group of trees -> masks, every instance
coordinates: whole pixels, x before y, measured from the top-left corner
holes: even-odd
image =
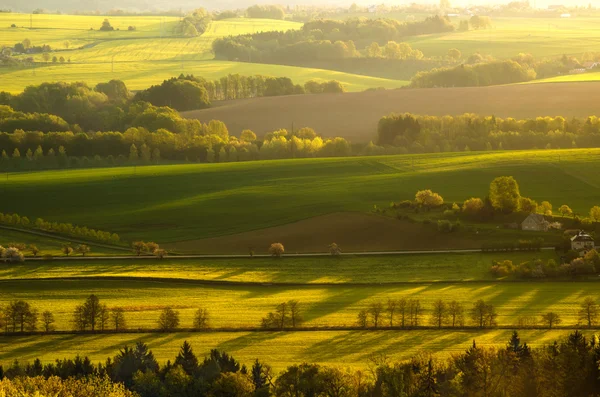
[[[147,254],[154,255],[161,259],[167,255],[167,250],[161,249],[157,243],[151,242],[137,241],[132,243],[132,247],[133,251],[137,256],[141,256],[143,254]]]
[[[212,19],[212,15],[204,8],[198,8],[189,13],[183,18],[181,19],[176,28],[176,31],[181,35],[187,37],[195,37],[200,35],[204,33],[207,29]]]
[[[466,310],[462,303],[455,300],[448,302],[441,299],[435,300],[430,308],[426,309],[422,306],[419,299],[409,299],[405,298],[395,299],[390,298],[385,302],[378,301],[372,303],[366,308],[359,311],[357,315],[357,325],[362,328],[414,328],[426,326],[441,328],[461,328],[466,326],[465,318],[469,319],[472,327],[485,328],[491,328],[496,327],[498,314],[494,306],[490,303],[480,299],[473,303],[470,309]],[[580,325],[591,328],[597,325],[600,318],[600,306],[594,298],[586,297],[581,303],[577,313]],[[552,328],[561,324],[562,320],[559,314],[554,312],[546,312],[538,317],[532,316],[518,316],[515,326],[524,327],[543,327]],[[502,261],[494,266],[507,266]],[[276,318],[276,314],[270,313]],[[426,315],[429,321],[426,323]]]
[[[374,153],[385,153],[387,148],[397,148],[404,153],[411,153],[465,151],[517,150],[524,149],[589,147],[600,147],[600,118],[593,116],[583,119],[573,118],[568,120],[562,117],[542,117],[518,120],[510,118],[503,119],[492,116],[482,116],[471,114],[466,114],[459,116],[419,116],[406,113],[386,116],[379,120],[376,144],[383,147],[373,146],[364,150]]]
[[[72,330],[79,332],[89,331],[93,332],[112,331],[117,332],[127,330],[126,307],[114,307],[110,308],[103,304],[97,296],[92,293],[81,305],[77,305],[72,314]],[[51,332],[56,330],[54,314],[49,311],[44,311],[40,316],[37,310],[24,300],[17,300],[10,303],[5,307],[0,307],[0,329],[7,333],[35,332],[41,329],[44,332]],[[171,307],[165,307],[161,311],[157,320],[157,329],[164,332],[172,332],[180,328],[180,313]],[[210,328],[210,316],[208,310],[204,308],[198,308],[194,314],[192,326],[193,330],[204,330]],[[288,309],[293,317],[292,326],[295,327],[300,321],[297,302],[291,301],[285,305],[284,323],[288,328]]]
[[[270,19],[283,20],[285,17],[285,13],[284,9],[280,6],[276,5],[255,5],[250,7],[246,10],[246,14],[248,18],[255,18]]]
[[[92,229],[85,227],[75,226],[69,223],[48,222],[40,218],[35,219],[33,222],[27,217],[16,214],[6,214],[0,213],[0,224],[22,228],[28,228],[57,233],[64,235],[98,241],[106,243],[117,244],[120,242],[120,238],[118,234]]]
[[[296,300],[292,300],[280,303],[276,307],[274,312],[269,312],[261,321],[261,328],[276,329],[282,330],[288,328],[295,328],[301,325],[302,321],[302,317],[300,311],[300,303]]]
[[[367,309],[362,309],[357,316],[357,325],[363,328],[394,327],[418,327],[424,325],[423,320],[425,310],[418,299],[402,299],[388,299],[386,304],[379,302],[371,303]],[[430,311],[430,325],[436,327],[464,327],[465,310],[462,304],[457,301],[446,302],[440,299],[435,301]],[[475,303],[468,313],[473,321],[473,325],[482,328],[495,326],[496,312],[493,305],[480,300]]]
[[[255,133],[249,130],[243,130],[239,137],[231,136],[223,122],[212,121],[207,124],[200,124],[202,132],[190,134],[174,134],[162,128],[153,133],[143,128],[130,128],[123,133],[115,132],[80,133],[49,133],[17,131],[11,134],[0,132],[0,148],[7,147],[0,150],[0,170],[9,171],[62,168],[99,167],[113,166],[157,164],[175,162],[232,162],[282,158],[347,156],[352,154],[352,148],[344,138],[323,139],[311,128],[303,128],[291,134],[285,129],[266,134],[263,140],[258,139]]]
[[[532,348],[514,331],[505,346],[496,348],[482,347],[474,341],[466,351],[443,358],[421,354],[401,363],[393,363],[384,355],[374,355],[369,358],[370,371],[348,370],[308,363],[289,366],[276,377],[270,366],[256,359],[250,369],[226,353],[214,350],[202,360],[195,354],[191,345],[185,340],[174,360],[161,366],[146,345],[141,342],[132,347],[125,347],[113,358],[95,366],[88,358],[65,359],[44,365],[37,359],[27,365],[16,361],[6,369],[0,368],[0,391],[24,388],[28,390],[55,391],[67,386],[73,397],[110,395],[116,397],[131,397],[131,390],[141,397],[192,396],[234,396],[238,397],[337,396],[421,397],[426,396],[476,396],[549,397],[558,395],[567,397],[596,396],[600,387],[600,340],[596,335],[588,339],[578,330],[546,346]],[[111,384],[107,379],[123,386]],[[86,392],[79,390],[84,384]]]
[[[217,39],[212,45],[217,58],[240,61],[253,62],[296,64],[308,61],[323,60],[336,60],[361,57],[394,59],[398,60],[413,59],[420,59],[424,56],[420,51],[411,49],[408,44],[399,41],[406,37],[422,34],[441,33],[455,29],[445,17],[433,16],[422,21],[401,23],[395,20],[355,18],[344,21],[321,19],[307,22],[301,30],[289,30],[285,32],[265,32]],[[357,51],[356,42],[367,46],[363,52]],[[379,44],[385,44],[382,50]]]
[[[422,71],[417,73],[411,80],[411,87],[418,88],[449,87],[461,87],[484,86],[517,83],[535,79],[537,75],[535,71],[524,66],[512,60],[506,60],[504,61],[495,61],[473,65],[463,64],[455,67],[434,69],[430,71]]]
[[[565,257],[565,263],[558,265],[555,260],[551,259],[544,263],[540,258],[531,262],[525,262],[515,265],[511,260],[498,261],[494,261],[489,271],[496,277],[504,277],[510,275],[514,275],[520,278],[532,278],[537,279],[563,277],[570,277],[590,275],[600,273],[600,256],[596,250],[589,250],[583,257],[579,257],[578,253],[573,252]]]
[[[211,81],[191,75],[182,75],[164,81],[159,85],[154,85],[147,89],[138,92],[133,100],[148,102],[155,106],[166,106],[181,111],[206,108],[211,105],[211,101],[220,100],[225,100],[271,96],[324,93],[337,93],[345,91],[343,85],[337,81],[322,82],[310,81],[303,86],[294,83],[289,77],[268,77],[259,75],[251,76],[242,76],[238,74],[230,75]]]

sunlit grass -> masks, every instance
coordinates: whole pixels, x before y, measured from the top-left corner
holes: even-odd
[[[374,204],[386,207],[393,201],[412,199],[417,190],[427,188],[437,191],[449,202],[461,202],[470,197],[486,197],[491,179],[504,175],[514,175],[521,187],[521,194],[539,201],[548,200],[557,208],[564,203],[580,214],[586,215],[591,207],[600,203],[600,174],[593,171],[598,167],[599,149],[562,150],[416,155],[361,158],[307,159],[242,163],[202,164],[52,171],[12,174],[0,180],[0,206],[5,213],[13,212],[32,218],[40,217],[52,221],[68,222],[118,233],[124,240],[141,238],[166,243],[232,234],[285,224],[319,215],[347,211],[370,212]],[[38,197],[53,197],[53,200],[39,200]],[[332,242],[324,241],[324,246]]]
[[[288,365],[310,362],[347,368],[368,369],[370,356],[383,354],[391,361],[406,360],[421,352],[432,354],[442,358],[464,351],[476,340],[478,346],[504,347],[512,334],[512,330],[471,331],[444,331],[375,331],[295,332],[285,333],[275,332],[251,333],[247,332],[225,333],[136,334],[75,336],[71,335],[18,337],[0,337],[0,363],[9,365],[14,359],[24,362],[39,358],[45,363],[52,362],[57,358],[88,356],[95,362],[101,362],[115,355],[123,346],[143,342],[147,344],[161,364],[174,359],[183,342],[187,340],[198,356],[203,357],[214,348],[230,353],[243,364],[249,367],[256,358],[271,365],[277,372],[284,370]],[[531,331],[521,330],[520,335],[522,341],[533,347],[543,346],[567,335],[567,331]]]
[[[40,312],[50,309],[55,315],[57,329],[72,329],[71,319],[74,309],[90,294],[95,294],[110,307],[122,307],[126,310],[128,323],[131,328],[155,328],[160,311],[167,306],[175,307],[181,314],[181,327],[192,327],[194,313],[200,306],[209,309],[212,327],[259,327],[261,319],[279,303],[293,299],[300,301],[306,327],[355,326],[357,313],[375,301],[386,302],[388,298],[397,299],[419,299],[424,310],[421,325],[429,325],[430,310],[435,300],[442,299],[446,301],[457,300],[468,310],[476,300],[482,299],[494,305],[498,313],[498,324],[504,326],[517,325],[519,316],[533,316],[539,318],[544,312],[553,311],[560,315],[565,326],[575,326],[579,324],[578,307],[587,295],[599,299],[598,284],[594,282],[563,283],[559,282],[517,283],[475,283],[419,284],[392,286],[379,285],[363,286],[298,286],[284,287],[272,285],[252,286],[216,286],[185,283],[124,280],[61,280],[29,281],[3,281],[1,285],[0,304],[5,304],[12,300],[21,299],[28,301]]]

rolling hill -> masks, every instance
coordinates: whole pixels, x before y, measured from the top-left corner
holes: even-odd
[[[253,98],[215,103],[213,108],[182,113],[186,117],[207,121],[215,119],[224,121],[232,133],[238,134],[244,129],[250,129],[260,134],[283,128],[289,129],[309,126],[325,137],[341,136],[354,142],[367,142],[376,138],[377,124],[380,118],[393,112],[402,113],[406,112],[425,115],[454,115],[468,113],[517,118],[532,118],[543,116],[586,117],[600,113],[596,104],[600,99],[600,82],[583,83],[531,84],[484,87],[416,89],[408,89],[325,95]]]
[[[415,226],[407,228],[402,222],[368,215],[375,204],[386,208],[391,201],[411,200],[417,190],[427,188],[437,191],[449,202],[486,196],[490,181],[497,176],[513,175],[521,185],[521,193],[538,201],[548,200],[556,206],[567,203],[576,213],[587,214],[591,206],[600,204],[600,177],[597,173],[600,149],[459,153],[373,157],[261,161],[242,163],[201,164],[51,171],[12,174],[0,180],[0,207],[4,213],[18,213],[31,219],[38,217],[51,221],[67,222],[118,233],[123,240],[147,239],[173,244],[196,241],[199,252],[225,251],[230,252],[247,252],[248,246],[281,237],[296,250],[305,251],[328,244],[333,235],[357,234],[348,238],[348,249],[369,249],[364,241],[371,241],[378,248],[398,246],[402,236],[415,235]],[[264,229],[251,240],[244,233]],[[347,220],[347,212],[358,212],[354,220]],[[198,241],[223,236],[224,241]],[[336,213],[329,220],[315,217]],[[308,238],[305,234],[311,229],[315,235]]]

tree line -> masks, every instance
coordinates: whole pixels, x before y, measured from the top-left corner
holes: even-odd
[[[503,347],[484,347],[474,341],[465,351],[445,357],[434,355],[420,354],[400,363],[393,362],[383,354],[374,354],[367,358],[369,371],[344,369],[312,363],[290,365],[278,374],[266,363],[256,359],[249,368],[228,354],[214,349],[202,360],[195,353],[190,343],[184,341],[175,359],[161,366],[147,345],[139,341],[132,347],[127,346],[103,363],[93,364],[89,358],[61,359],[44,365],[38,358],[31,363],[14,362],[5,369],[0,366],[0,391],[27,386],[28,390],[53,390],[64,385],[73,389],[73,397],[104,396],[98,389],[115,391],[111,396],[126,397],[137,395],[145,397],[179,396],[296,397],[398,397],[473,396],[492,397],[513,396],[568,397],[597,396],[600,389],[600,339],[595,335],[589,338],[576,331],[544,346],[532,349],[515,330]],[[80,391],[82,384],[87,386],[87,394]]]
[[[494,305],[481,299],[476,301],[467,309],[463,303],[456,300],[448,301],[441,299],[436,300],[427,309],[418,298],[403,298],[396,299],[389,298],[385,301],[374,301],[357,313],[355,327],[367,329],[396,328],[416,329],[421,328],[493,328],[498,326],[498,313]],[[101,302],[96,295],[90,294],[82,304],[76,306],[72,313],[71,323],[73,332],[122,332],[128,330],[127,309],[123,307],[109,307]],[[46,309],[40,317],[38,310],[25,300],[14,300],[5,307],[0,307],[0,329],[7,333],[20,333],[41,331],[47,333],[56,331],[54,314]],[[293,299],[279,304],[260,321],[260,328],[268,330],[287,330],[302,329],[303,319],[302,306],[298,300]],[[199,308],[195,311],[191,326],[181,327],[180,313],[170,305],[161,309],[154,327],[148,329],[164,332],[175,332],[182,329],[199,331],[211,329],[210,314],[206,308]],[[577,312],[578,326],[598,327],[600,318],[600,306],[596,298],[588,296],[581,301]],[[535,316],[529,315],[519,316],[516,323],[511,325],[521,327],[552,328],[562,323],[561,314],[550,311]]]
[[[128,325],[126,316],[127,310],[122,307],[109,307],[101,302],[96,295],[90,294],[82,304],[76,306],[72,314],[71,322],[73,331],[78,332],[124,331],[128,329]],[[20,333],[41,331],[45,333],[56,331],[54,314],[49,309],[40,314],[29,302],[22,300],[16,300],[11,302],[4,307],[0,307],[0,329],[7,333]],[[168,306],[162,309],[156,321],[155,329],[164,332],[173,332],[181,328],[180,312]],[[204,308],[198,308],[195,313],[191,327],[185,329],[205,330],[210,328],[210,316],[208,310]]]
[[[363,150],[369,154],[389,152],[416,153],[433,152],[510,150],[547,148],[600,147],[600,119],[596,117],[566,119],[562,117],[540,117],[528,119],[498,118],[494,116],[483,116],[472,114],[465,114],[458,116],[422,116],[406,113],[386,115],[378,122],[376,145],[372,143]]]
[[[153,133],[144,128],[129,128],[124,133],[116,132],[75,133],[71,132],[51,133],[17,131],[13,133],[0,133],[0,171],[11,171],[62,168],[103,167],[133,165],[168,164],[175,162],[202,162],[207,163],[249,161],[263,159],[271,159],[348,156],[352,154],[352,146],[343,138],[323,138],[310,128],[303,128],[290,132],[284,129],[268,133],[262,139],[258,139],[255,133],[250,130],[241,131],[240,137],[230,136],[227,128],[224,123],[214,120],[206,124],[198,123],[199,131],[194,133],[176,134],[161,127]]]
[[[307,82],[303,86],[295,83],[288,77],[243,76],[238,74],[231,74],[216,80],[209,81],[203,78],[184,74],[164,81],[159,85],[154,85],[147,89],[138,92],[133,100],[148,102],[156,106],[167,106],[180,111],[199,109],[210,107],[212,101],[272,96],[346,92],[343,86],[339,81],[320,82],[312,80]]]
[[[8,214],[0,213],[0,224],[21,228],[36,229],[42,231],[50,232],[97,241],[105,243],[116,244],[120,243],[120,238],[118,234],[99,230],[91,229],[84,226],[78,226],[68,223],[48,222],[41,218],[37,218],[32,221],[28,217],[17,214]]]
[[[530,54],[520,53],[508,60],[497,60],[489,56],[485,57],[478,53],[474,53],[467,58],[465,62],[457,66],[436,68],[428,71],[420,71],[411,78],[411,87],[418,88],[447,87],[461,87],[484,86],[515,83],[529,81],[538,78],[545,78],[568,73],[574,69],[582,68],[582,62],[598,57],[588,53],[579,59],[574,56],[566,56],[551,58],[537,59]],[[461,56],[452,56],[450,50],[448,55],[457,60]]]
[[[389,59],[407,59],[395,55],[402,52],[403,47],[410,46],[405,43],[397,44],[405,37],[423,34],[441,33],[455,30],[446,17],[433,16],[421,21],[403,23],[396,20],[382,19],[351,18],[345,21],[326,19],[313,20],[304,24],[302,30],[275,31],[220,38],[213,42],[213,49],[217,58],[247,62],[280,63],[292,64],[309,60],[332,60],[368,56],[368,46],[362,53],[357,50],[356,42],[363,46],[390,43],[391,49]],[[419,50],[410,50],[407,54],[411,54],[417,60],[424,56]],[[370,56],[375,59],[380,56]]]
[[[572,251],[568,252],[565,256],[561,265],[558,265],[556,261],[551,259],[546,262],[540,259],[516,264],[509,260],[494,261],[490,269],[491,274],[497,277],[505,277],[511,275],[525,279],[537,279],[567,277],[573,277],[600,274],[600,254],[594,249],[587,252],[582,258],[579,253]]]

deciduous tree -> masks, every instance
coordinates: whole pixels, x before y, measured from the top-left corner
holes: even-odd
[[[520,193],[517,181],[511,176],[502,176],[494,179],[491,184],[490,187],[489,197],[493,207],[496,209],[506,213],[510,213],[519,210]]]

